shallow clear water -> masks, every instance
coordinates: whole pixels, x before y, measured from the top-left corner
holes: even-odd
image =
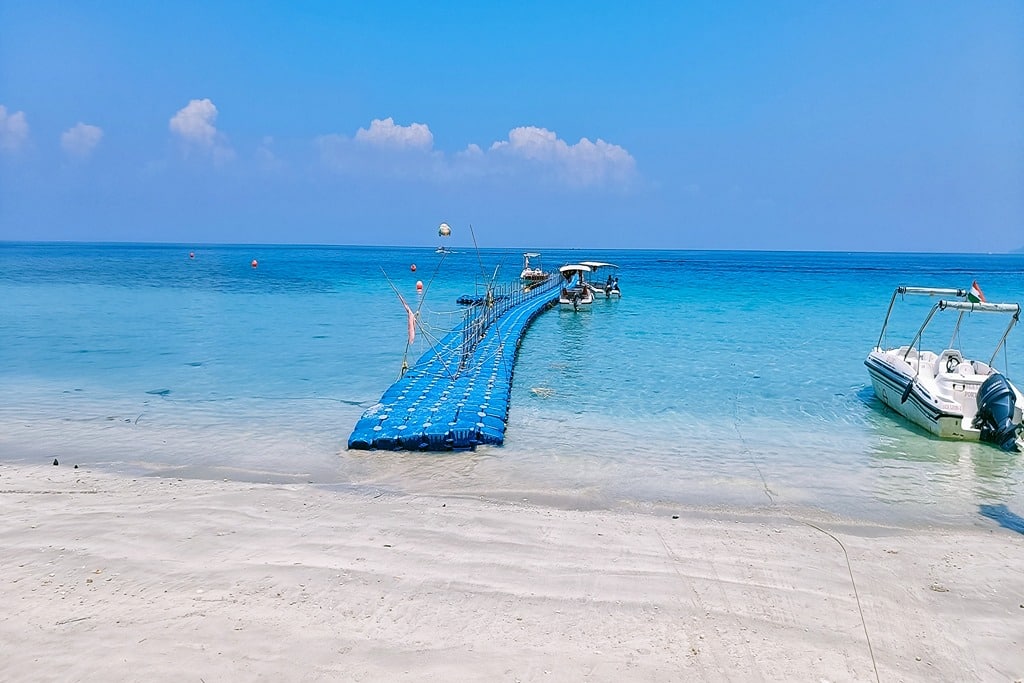
[[[599,505],[629,502],[706,506],[813,507],[838,514],[889,522],[977,523],[979,505],[1006,505],[1011,511],[1024,512],[1024,464],[988,445],[937,441],[888,412],[873,397],[863,359],[875,342],[893,288],[899,284],[966,287],[976,278],[990,300],[1024,302],[1024,256],[725,252],[549,251],[541,259],[548,268],[586,258],[617,262],[624,296],[581,314],[552,310],[540,316],[523,338],[515,373],[506,445],[453,454],[349,452],[344,447],[357,418],[397,378],[406,344],[405,314],[388,280],[415,304],[417,279],[428,285],[422,315],[437,336],[456,323],[461,311],[455,300],[498,272],[498,281],[512,280],[522,267],[518,251],[467,251],[442,258],[429,249],[231,246],[31,244],[0,244],[0,459],[92,464],[125,471],[261,480],[367,484],[401,489]],[[977,317],[960,340],[966,352],[987,358],[1006,321]],[[906,301],[890,324],[889,343],[905,343],[918,327],[931,301]],[[1015,330],[995,364],[1024,381],[1024,330]],[[950,332],[937,325],[925,348],[945,345]],[[421,333],[409,355],[410,363],[428,348]]]

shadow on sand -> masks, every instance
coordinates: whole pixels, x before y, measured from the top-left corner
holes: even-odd
[[[1024,518],[1017,514],[1009,510],[1005,504],[983,504],[978,506],[980,514],[993,520],[1003,527],[1024,535]]]

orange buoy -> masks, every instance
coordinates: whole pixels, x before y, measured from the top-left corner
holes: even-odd
[[[256,268],[258,265],[258,261],[255,259],[254,258],[251,262],[251,266],[252,268]]]
[[[411,272],[416,272],[417,267],[414,263],[410,265],[410,268]]]
[[[416,284],[416,288],[417,292],[422,292],[423,288],[423,284],[422,281],[417,281]]]

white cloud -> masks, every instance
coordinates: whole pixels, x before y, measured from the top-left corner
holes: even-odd
[[[324,164],[340,172],[399,178],[413,178],[434,177],[445,172],[446,161],[442,153],[433,151],[433,136],[426,124],[415,123],[405,126],[395,124],[393,118],[373,119],[368,128],[359,128],[351,138],[341,134],[330,134],[317,137],[315,143]]]
[[[225,137],[214,125],[219,111],[210,99],[206,98],[201,100],[193,99],[169,120],[169,129],[191,148],[208,152],[216,163],[226,162],[234,157],[234,152],[227,143]]]
[[[490,154],[524,160],[547,168],[568,184],[576,186],[589,186],[610,183],[626,183],[635,175],[636,167],[635,159],[623,147],[597,139],[595,143],[584,137],[572,145],[557,137],[556,132],[543,128],[528,126],[511,129],[507,140],[495,142],[489,150]]]
[[[396,149],[413,149],[430,150],[433,145],[433,136],[426,124],[413,123],[408,126],[396,125],[391,117],[384,119],[374,119],[371,123],[369,129],[359,128],[355,135],[355,140],[363,143]]]
[[[216,142],[217,130],[214,123],[218,114],[216,107],[209,98],[200,100],[193,99],[170,119],[169,126],[171,131],[177,134],[184,140],[205,146],[211,146]]]
[[[339,172],[381,175],[395,177],[421,177],[440,182],[459,177],[536,179],[576,188],[599,186],[628,186],[636,176],[636,160],[623,147],[598,139],[593,142],[585,137],[571,145],[558,137],[555,132],[544,128],[528,126],[511,129],[506,140],[495,142],[486,149],[474,143],[451,155],[433,149],[433,136],[426,124],[397,125],[389,118],[373,120],[368,128],[359,128],[352,139],[339,133],[320,136],[315,142],[324,163]]]
[[[15,151],[22,147],[27,142],[29,134],[29,127],[24,112],[20,111],[9,114],[5,106],[0,104],[0,150]]]
[[[80,158],[87,158],[103,137],[103,130],[96,126],[80,122],[75,126],[61,134],[61,146],[68,154]]]

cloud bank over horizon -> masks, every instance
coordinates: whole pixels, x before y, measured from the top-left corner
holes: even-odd
[[[577,143],[569,143],[552,130],[536,126],[522,126],[511,129],[505,138],[483,146],[473,143],[454,153],[434,148],[435,137],[428,124],[419,122],[403,125],[389,117],[372,119],[366,127],[360,127],[351,135],[330,132],[311,139],[321,167],[335,173],[420,181],[433,184],[480,179],[537,181],[571,190],[591,188],[629,189],[639,178],[636,159],[623,147],[598,138],[594,141],[584,136]],[[168,128],[186,159],[207,159],[219,168],[236,159],[239,154],[216,124],[220,111],[210,98],[192,99],[168,119]],[[69,157],[84,160],[93,154],[106,132],[97,126],[80,122],[60,134],[60,146]],[[24,111],[10,113],[0,104],[0,150],[11,152],[26,148],[30,132]],[[264,134],[247,155],[263,170],[281,170],[287,166],[271,149],[274,137]]]
[[[614,187],[625,189],[638,178],[636,160],[626,149],[598,138],[594,143],[585,136],[573,145],[558,137],[556,132],[542,127],[524,126],[510,130],[506,139],[493,142],[486,149],[473,142],[452,155],[433,148],[434,137],[427,124],[418,123],[402,126],[390,117],[371,121],[369,128],[359,128],[352,138],[338,133],[319,136],[314,142],[325,165],[339,172],[372,172],[400,177],[419,177],[437,182],[463,178],[539,178],[545,181],[554,181],[567,188]],[[366,152],[378,152],[378,156],[370,156]]]

